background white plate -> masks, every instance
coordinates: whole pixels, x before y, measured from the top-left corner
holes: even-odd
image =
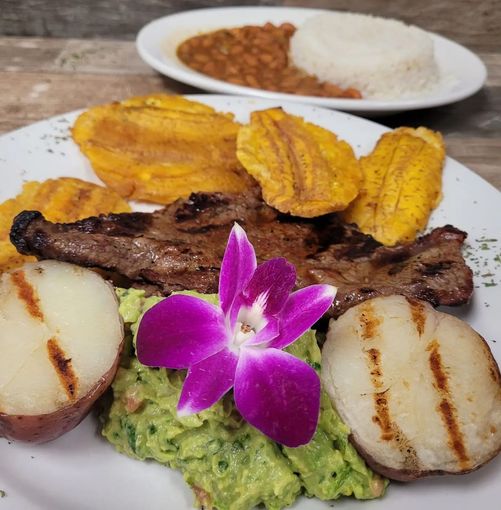
[[[325,98],[278,93],[237,85],[215,79],[191,69],[180,61],[176,55],[176,48],[183,40],[198,34],[218,29],[253,24],[261,25],[267,22],[279,23],[290,22],[297,26],[303,23],[307,18],[325,11],[313,9],[282,7],[230,7],[193,10],[167,16],[151,22],[139,32],[136,43],[138,51],[143,60],[159,72],[179,81],[208,91],[298,102],[370,115],[433,107],[459,101],[477,92],[484,84],[487,74],[485,66],[475,54],[458,44],[438,35],[430,33],[434,41],[436,57],[442,75],[447,77],[444,83],[428,95],[414,99],[380,100]]]
[[[97,423],[95,416],[90,416],[78,427],[58,440],[40,446],[12,443],[0,438],[0,489],[7,491],[7,496],[0,500],[0,510],[96,510],[101,509],[114,510],[143,509],[188,510],[193,504],[192,494],[178,473],[153,462],[139,462],[117,453],[96,431]],[[499,308],[501,301],[501,265],[495,259],[495,255],[501,253],[501,242],[489,242],[490,250],[482,250],[482,238],[501,238],[501,194],[475,174],[454,160],[447,159],[444,175],[444,199],[433,215],[432,225],[440,225],[449,222],[470,232],[469,242],[479,260],[473,265],[474,269],[478,266],[483,274],[490,272],[494,275],[488,278],[476,277],[475,297],[470,305],[457,311],[486,337],[497,360],[501,362],[501,342]],[[23,181],[61,176],[73,176],[99,183],[88,163],[71,140],[69,129],[79,112],[74,112],[41,122],[0,137],[0,202],[20,192]],[[445,510],[492,509],[499,508],[499,493],[501,485],[501,455],[479,471],[462,477],[445,477],[419,481],[412,484],[392,483],[385,499],[362,503],[348,498],[335,503],[338,509],[393,510],[420,510],[424,508]],[[281,104],[288,112],[297,114],[335,132],[353,146],[358,155],[367,153],[386,129],[382,126],[347,114],[303,105],[247,98],[203,95],[190,97],[210,105],[221,111],[233,111],[239,121],[245,121],[251,111]],[[328,510],[330,503],[302,498],[294,507],[298,510]],[[498,286],[486,287],[482,284],[492,279]]]

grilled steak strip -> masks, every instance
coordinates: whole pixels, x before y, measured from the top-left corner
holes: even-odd
[[[217,292],[219,269],[230,230],[235,220],[243,226],[256,250],[258,261],[283,256],[295,265],[298,273],[297,286],[302,287],[315,283],[331,283],[339,288],[332,314],[338,316],[351,306],[372,297],[381,295],[400,294],[429,301],[434,305],[459,305],[467,302],[473,291],[472,273],[461,256],[461,246],[467,234],[451,226],[441,227],[409,244],[389,248],[382,246],[371,237],[361,233],[353,226],[341,223],[335,214],[312,220],[304,220],[281,215],[255,195],[235,196],[199,193],[153,213],[127,213],[88,218],[71,224],[56,224],[48,222],[39,212],[25,211],[17,216],[11,229],[11,239],[20,253],[114,271],[141,285],[156,289],[163,294],[186,289],[207,293]]]

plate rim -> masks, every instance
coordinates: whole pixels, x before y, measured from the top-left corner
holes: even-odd
[[[461,53],[474,61],[478,71],[478,76],[474,84],[468,88],[464,88],[452,93],[414,99],[384,100],[333,98],[326,98],[298,95],[268,91],[234,84],[212,78],[180,64],[173,65],[162,61],[152,54],[147,43],[147,38],[153,29],[169,20],[180,18],[187,18],[191,15],[202,15],[209,12],[214,13],[254,11],[270,12],[270,14],[288,11],[308,14],[345,11],[301,7],[275,6],[244,6],[214,7],[195,9],[173,13],[152,20],[143,26],[136,35],[135,44],[139,55],[144,62],[158,72],[179,82],[211,92],[233,95],[244,95],[259,98],[310,104],[316,106],[353,112],[392,113],[437,107],[461,101],[473,95],[483,88],[487,80],[488,75],[486,65],[477,54],[465,46],[446,37],[419,27],[427,33],[434,41]]]

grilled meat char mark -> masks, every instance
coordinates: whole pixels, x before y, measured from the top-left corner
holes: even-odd
[[[114,271],[141,285],[155,289],[163,294],[186,289],[207,293],[217,292],[220,265],[230,230],[235,221],[244,227],[260,261],[275,257],[285,257],[297,267],[299,288],[316,283],[331,283],[339,288],[332,312],[337,317],[350,307],[367,299],[382,295],[399,294],[428,301],[435,305],[459,305],[468,302],[473,290],[472,274],[461,254],[461,247],[467,234],[451,226],[441,227],[411,243],[394,247],[385,247],[353,226],[341,223],[336,215],[329,215],[313,220],[305,220],[282,215],[267,205],[255,194],[233,196],[229,195],[197,193],[153,213],[126,213],[88,218],[71,224],[48,223],[39,212],[25,211],[17,216],[11,229],[11,239],[20,253]]]

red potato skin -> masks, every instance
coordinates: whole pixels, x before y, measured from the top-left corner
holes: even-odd
[[[489,457],[480,462],[472,468],[464,471],[427,470],[418,470],[398,469],[383,465],[378,462],[363,448],[357,443],[353,435],[350,435],[350,441],[360,455],[366,462],[369,467],[375,472],[386,478],[402,482],[408,482],[431,476],[452,475],[461,475],[470,473],[477,470],[495,458],[501,451],[501,447]]]
[[[112,367],[104,374],[90,391],[76,402],[51,413],[39,415],[11,415],[0,412],[0,436],[7,439],[39,444],[54,440],[77,426],[87,415],[96,401],[112,383],[118,368],[124,343],[123,339]]]

